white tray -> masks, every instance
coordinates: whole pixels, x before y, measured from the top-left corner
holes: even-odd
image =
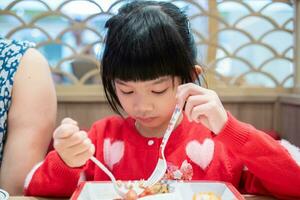
[[[9,196],[8,192],[4,191],[6,190],[0,189],[0,200],[8,200]]]
[[[244,200],[243,196],[234,188],[231,184],[223,182],[205,181],[195,182],[184,182],[186,183],[178,182],[169,182],[170,186],[173,188],[173,192],[167,193],[168,194],[151,195],[139,199],[141,200],[192,200],[193,194],[200,192],[213,192],[217,195],[221,197],[222,200]],[[120,198],[115,192],[111,183],[109,182],[83,182],[77,189],[72,196],[70,200],[110,200]]]

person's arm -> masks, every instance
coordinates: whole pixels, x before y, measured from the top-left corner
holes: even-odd
[[[43,162],[40,163],[33,168],[27,176],[24,188],[25,195],[32,196],[61,197],[70,197],[76,188],[80,180],[80,177],[85,177],[85,173],[86,163],[94,153],[95,149],[91,141],[95,141],[94,133],[91,131],[89,136],[94,138],[94,139],[90,139],[85,131],[80,131],[77,122],[69,118],[62,119],[61,125],[53,132],[54,146],[55,150],[49,153]]]
[[[8,115],[8,125],[7,140],[4,149],[4,155],[1,167],[0,176],[0,187],[6,190],[12,195],[20,195],[23,191],[25,177],[35,164],[43,160],[48,148],[54,128],[56,120],[57,102],[55,88],[51,76],[50,70],[46,60],[36,49],[28,49],[22,58],[18,69],[16,73],[12,93],[12,103]]]
[[[245,170],[242,177],[242,181],[240,184],[242,191],[246,193],[272,195],[277,197],[280,199],[299,199],[300,195],[300,166],[294,158],[292,154],[277,141],[266,134],[256,129],[250,125],[236,120],[232,115],[228,113],[228,121],[221,132],[215,137],[225,144],[245,165]],[[294,151],[300,157],[300,152]]]
[[[256,129],[252,126],[248,124],[240,122],[234,118],[231,114],[227,113],[218,96],[214,91],[198,86],[195,84],[189,83],[178,86],[176,96],[177,102],[181,108],[185,107],[184,111],[190,121],[201,123],[209,129],[216,135],[216,139],[220,140],[226,146],[243,162],[245,166],[253,176],[248,176],[242,186],[245,192],[259,194],[269,194],[280,198],[289,199],[299,199],[300,195],[300,167],[289,152],[276,141],[266,134]]]

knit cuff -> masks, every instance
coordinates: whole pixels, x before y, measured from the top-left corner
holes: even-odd
[[[232,113],[227,112],[228,120],[221,131],[216,137],[218,140],[226,144],[226,146],[234,148],[239,148],[247,142],[249,137],[249,130],[251,127],[251,126],[245,123],[241,122],[234,118],[234,116],[230,114]]]
[[[83,166],[74,168],[70,167],[64,162],[56,151],[53,151],[48,154],[52,156],[46,156],[46,161],[54,165],[52,165],[53,170],[58,174],[56,175],[63,176],[68,176],[79,175],[81,171],[82,171],[85,166],[84,164]]]
[[[84,166],[77,168],[72,168],[66,165],[55,150],[49,153],[46,157],[44,161],[39,164],[35,167],[33,169],[28,176],[26,186],[25,184],[24,193],[26,195],[33,196],[66,197],[70,196],[75,189],[76,189],[79,178]]]

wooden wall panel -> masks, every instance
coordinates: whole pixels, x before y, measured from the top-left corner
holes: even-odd
[[[239,107],[238,103],[223,103],[224,106],[226,110],[230,111],[231,114],[237,118],[239,115]]]
[[[89,128],[92,124],[94,122],[97,120],[110,115],[114,114],[112,110],[110,108],[107,103],[103,102],[60,102],[58,105],[58,112],[57,123],[59,123],[62,119],[66,117],[70,117],[79,122],[80,127]]]
[[[273,125],[273,111],[274,105],[270,103],[242,103],[240,104],[239,105],[239,110],[237,118],[241,121],[249,123],[256,127],[256,128],[264,130],[270,130],[274,128]]]
[[[282,137],[288,140],[292,143],[300,147],[300,95],[283,95],[279,98],[280,110],[279,120],[280,122],[280,132]]]
[[[249,123],[256,127],[257,128],[263,130],[269,130],[274,129],[273,123],[273,119],[274,103],[246,103],[240,102],[242,103],[238,103],[234,102],[236,103],[224,103],[224,107],[228,110],[239,120],[243,122]]]
[[[280,111],[281,115],[280,116],[281,125],[280,130],[282,137],[287,139],[288,140],[299,147],[300,147],[300,97],[299,100],[299,104],[283,103],[281,104]]]

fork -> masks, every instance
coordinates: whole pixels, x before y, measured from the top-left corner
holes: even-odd
[[[155,168],[151,175],[143,185],[145,187],[149,187],[153,185],[159,181],[164,175],[167,169],[167,165],[164,153],[165,147],[171,134],[175,127],[176,123],[180,117],[181,111],[180,107],[177,104],[174,110],[170,121],[168,125],[168,127],[163,137],[162,142],[160,146],[159,153],[159,158]]]
[[[114,176],[109,169],[99,161],[96,157],[93,156],[89,159],[93,162],[102,170],[103,170],[104,173],[108,175],[112,182],[114,188],[117,194],[121,196],[121,197],[125,197],[127,193],[129,190],[129,188],[122,187],[122,186],[118,184]],[[141,194],[143,191],[143,189],[142,189],[135,184],[133,186],[133,190],[135,191],[137,195]]]

